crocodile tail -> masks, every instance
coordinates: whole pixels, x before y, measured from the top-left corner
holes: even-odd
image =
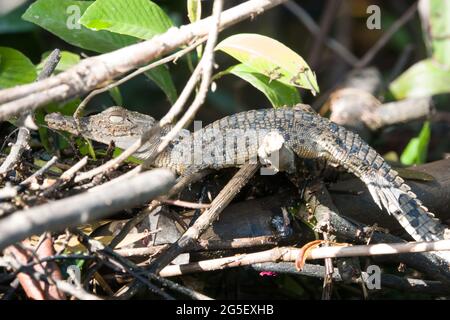
[[[384,208],[395,217],[402,227],[417,241],[435,241],[444,239],[445,227],[427,209],[410,189],[410,188],[397,173],[394,169],[390,169],[387,174],[388,177],[396,177],[392,180],[386,177],[382,170],[369,170],[363,173],[360,178],[366,185],[372,197],[380,208]]]
[[[380,209],[384,208],[397,219],[401,226],[417,241],[434,241],[444,239],[446,229],[420,201],[410,188],[398,174],[377,152],[366,143],[356,134],[342,127],[330,122],[330,130],[334,133],[333,137],[337,143],[325,143],[324,146],[332,162],[343,167],[361,179],[366,185],[373,199]]]

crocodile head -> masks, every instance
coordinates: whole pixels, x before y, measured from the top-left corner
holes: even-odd
[[[109,108],[98,114],[81,118],[78,127],[73,117],[62,115],[58,113],[54,113],[46,115],[45,119],[50,129],[65,131],[75,135],[81,135],[85,137],[101,143],[108,144],[113,141],[117,147],[124,149],[128,147],[136,141],[142,134],[146,130],[155,125],[155,119],[150,116],[131,111],[117,106]],[[81,132],[77,129],[80,128]]]

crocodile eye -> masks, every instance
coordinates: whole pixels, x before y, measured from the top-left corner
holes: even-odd
[[[118,124],[122,123],[124,121],[124,117],[116,115],[113,115],[109,117],[109,120],[111,123]]]

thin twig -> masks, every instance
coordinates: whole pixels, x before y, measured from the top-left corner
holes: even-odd
[[[175,61],[181,57],[194,49],[206,40],[203,37],[200,41],[196,41],[192,44],[188,45],[187,47],[168,56],[136,70],[124,77],[119,80],[105,86],[105,87],[97,89],[91,92],[79,105],[76,110],[74,114],[74,119],[77,121],[81,117],[84,110],[86,106],[93,97],[99,94],[107,91],[122,84],[139,75],[145,72],[155,68],[171,61]],[[78,130],[81,132],[83,130]]]
[[[165,204],[182,207],[184,208],[197,209],[206,209],[210,207],[212,205],[208,204],[200,203],[195,203],[186,201],[178,200],[165,199],[160,201],[164,204]]]
[[[111,248],[115,248],[127,235],[137,224],[141,222],[154,210],[158,208],[161,204],[160,200],[153,200],[148,206],[145,210],[143,210],[133,218],[128,221],[123,227],[120,232],[116,235],[109,245]],[[201,179],[211,171],[208,170],[204,170],[192,175],[185,176],[178,180],[176,184],[161,200],[170,198],[181,191],[190,184]]]
[[[0,249],[34,234],[39,234],[45,231],[60,230],[66,227],[82,224],[94,219],[102,217],[122,209],[139,205],[168,191],[173,184],[175,179],[173,173],[165,169],[158,169],[143,173],[122,183],[118,183],[105,189],[99,189],[95,192],[89,193],[84,193],[46,204],[34,207],[27,210],[18,211],[5,218],[0,221]]]
[[[327,189],[323,185],[312,194],[317,200],[322,210],[326,210],[330,216],[330,223],[333,230],[334,234],[342,239],[360,242],[367,242],[367,230],[371,228],[356,222],[351,222],[340,215]],[[450,283],[450,270],[446,262],[441,259],[436,255],[432,253],[425,252],[413,255],[399,253],[391,258],[394,260],[403,262],[416,269],[427,274],[428,276],[437,278],[440,280]],[[387,233],[382,232],[376,231],[370,233],[370,239],[372,243],[395,243],[405,241],[400,238]]]
[[[30,137],[30,130],[25,127],[20,127],[18,133],[17,140],[11,148],[11,150],[9,154],[0,167],[0,175],[4,174],[11,170],[16,164],[19,160],[22,154],[25,150],[29,148],[28,142]]]
[[[149,270],[156,273],[168,264],[182,252],[191,248],[203,232],[215,221],[223,210],[246,184],[259,168],[260,164],[245,164],[233,177],[221,191],[213,201],[210,208],[205,211],[194,223],[180,238],[177,242],[173,244],[163,253],[150,264]]]
[[[42,194],[43,196],[47,196],[71,180],[79,170],[81,170],[87,163],[88,158],[89,157],[85,156],[71,167],[64,172],[63,173],[54,183],[47,188],[46,188]]]
[[[184,234],[180,238],[177,242],[173,244],[149,265],[148,270],[149,272],[157,274],[160,270],[174,259],[185,250],[190,250],[200,236],[217,218],[221,211],[225,208],[259,168],[259,164],[245,164],[235,175],[222,190],[212,203],[210,208],[206,210]],[[140,289],[140,284],[136,282],[133,282],[125,287],[120,294],[126,294],[129,296],[133,296]]]
[[[330,235],[333,234],[333,230],[331,226],[331,216],[330,209],[326,206],[321,203],[315,195],[315,191],[319,189],[324,186],[322,181],[318,180],[314,183],[309,184],[306,189],[304,193],[304,199],[308,206],[312,211],[317,222],[315,228],[318,232],[322,233],[324,240],[329,241],[330,239]],[[326,258],[324,262],[325,266],[325,273],[323,279],[322,300],[330,300],[332,291],[332,284],[333,262],[331,258]]]
[[[16,143],[12,147],[10,153],[0,167],[0,175],[4,174],[13,168],[19,160],[24,150],[29,149],[30,129],[25,126],[25,119],[32,116],[29,114],[24,114],[19,120],[18,122],[23,124],[19,126],[19,131]],[[55,48],[46,60],[44,66],[42,70],[37,77],[37,81],[39,81],[49,77],[55,69],[61,58],[60,50]]]
[[[374,46],[369,49],[366,53],[358,62],[355,67],[358,68],[362,68],[368,65],[379,51],[384,47],[395,33],[407,22],[413,17],[417,9],[418,1],[415,1],[408,9],[399,19],[394,22],[387,32],[383,33],[382,37],[376,42]]]
[[[76,287],[66,281],[60,280],[55,279],[47,274],[39,272],[35,270],[31,267],[25,268],[19,260],[10,254],[3,258],[7,265],[16,271],[21,270],[21,272],[27,273],[29,276],[37,281],[43,281],[46,283],[53,284],[60,290],[75,297],[80,300],[99,300],[100,298],[87,292],[80,287]]]
[[[214,21],[209,17],[179,28],[173,27],[166,32],[149,40],[134,44],[108,53],[85,59],[70,69],[55,76],[33,84],[24,85],[1,91],[0,98],[0,121],[4,121],[16,115],[42,107],[51,102],[65,101],[92,91],[100,85],[129,72],[131,70],[146,64],[176,49],[208,34]],[[224,29],[243,20],[260,14],[269,9],[282,3],[287,0],[250,0],[224,11],[219,28]]]
[[[264,246],[274,246],[278,244],[277,238],[273,236],[256,236],[258,237],[244,238],[238,238],[230,240],[209,240],[199,239],[190,251],[207,251],[226,250],[230,250],[250,248],[254,248]],[[168,246],[168,244],[142,248],[116,249],[115,252],[122,256],[128,257],[135,256],[152,256]]]
[[[415,292],[425,294],[433,294],[438,295],[447,294],[450,292],[450,288],[444,283],[437,281],[408,278],[401,277],[390,274],[382,273],[380,281],[381,288],[393,288],[409,292]],[[320,265],[305,264],[302,270],[297,270],[294,263],[288,262],[281,262],[277,263],[270,262],[266,263],[258,263],[247,266],[250,269],[259,272],[268,271],[282,274],[284,273],[319,278],[323,278],[325,269],[325,267]],[[338,282],[342,282],[343,278],[339,272],[338,268],[334,268],[332,276],[334,281]],[[370,278],[366,272],[362,272],[362,279],[367,283]],[[351,283],[360,283],[360,279],[351,277]]]
[[[181,293],[193,299],[211,300],[209,297],[182,286],[169,280],[161,278],[152,273],[147,272],[130,261],[119,255],[107,246],[103,246],[100,242],[89,237],[80,231],[78,230],[74,230],[74,234],[75,232],[81,240],[82,243],[92,251],[100,254],[115,261],[124,267],[124,269],[137,279],[137,280],[146,285],[153,291],[161,295],[167,299],[171,299],[171,296],[161,290],[147,280],[148,278],[159,283],[164,286]]]
[[[319,28],[320,32],[316,36],[315,40],[310,50],[308,61],[310,67],[314,70],[319,60],[320,55],[321,57],[321,51],[322,45],[332,25],[339,10],[342,0],[337,0],[333,1],[329,1],[325,3],[325,8],[320,19],[320,26]]]
[[[54,49],[49,55],[46,59],[43,67],[37,78],[37,81],[39,81],[47,78],[50,77],[56,68],[61,59],[61,51],[58,49]]]
[[[319,27],[309,15],[301,6],[296,3],[292,1],[288,1],[283,5],[300,20],[310,32],[316,36],[318,36],[321,32]],[[346,48],[340,43],[334,39],[330,38],[324,38],[324,44],[336,53],[347,63],[352,66],[355,66],[359,59],[355,56]]]
[[[54,165],[58,159],[56,156],[53,156],[47,163],[38,170],[31,175],[20,183],[21,186],[25,186],[31,183],[33,179],[34,179],[41,176],[42,175]]]
[[[203,104],[207,95],[211,81],[211,77],[214,66],[214,50],[218,36],[220,22],[220,18],[223,6],[223,0],[215,0],[214,2],[212,15],[213,19],[213,23],[209,33],[207,42],[205,46],[203,55],[197,67],[201,69],[201,80],[198,91],[191,105],[179,120],[165,137],[163,137],[161,142],[158,146],[155,153],[145,160],[144,166],[152,163],[156,158],[169,144],[179,133],[181,129],[187,126],[192,120],[199,109]],[[161,122],[166,121],[164,117]],[[166,120],[171,120],[170,118]]]
[[[289,262],[295,261],[299,256],[301,249],[282,247],[260,252],[202,261],[188,264],[167,266],[160,271],[159,275],[164,277],[175,276],[197,272],[210,271],[259,263],[284,261]],[[306,258],[309,260],[331,258],[353,257],[364,256],[389,255],[395,255],[401,253],[410,253],[425,252],[441,250],[450,250],[450,240],[441,240],[433,242],[412,242],[406,243],[363,245],[343,247],[327,247],[315,248],[311,250]]]

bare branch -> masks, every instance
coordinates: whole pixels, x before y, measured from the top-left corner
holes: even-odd
[[[305,10],[301,6],[296,3],[292,1],[289,1],[284,4],[284,6],[302,21],[305,26],[310,32],[316,36],[318,36],[321,32],[320,28]],[[354,56],[351,52],[340,43],[334,39],[330,38],[324,38],[324,44],[336,53],[347,63],[352,66],[355,66],[358,61],[358,58]]]
[[[111,185],[106,189],[99,188],[96,192],[86,193],[70,197],[26,210],[16,212],[0,221],[0,249],[34,234],[39,234],[45,231],[60,230],[67,227],[85,223],[91,220],[96,219],[125,208],[129,208],[138,205],[167,192],[174,183],[175,179],[174,175],[170,171],[163,169],[159,169],[143,173],[124,182]]]
[[[67,71],[45,80],[35,83],[4,90],[0,94],[0,117],[0,121],[4,121],[14,116],[43,106],[51,102],[57,102],[67,100],[84,94],[96,88],[101,84],[118,77],[138,67],[146,64],[182,46],[205,36],[209,33],[214,20],[210,17],[192,24],[176,28],[171,28],[166,32],[149,40],[139,43],[108,53],[86,59]],[[260,14],[269,9],[286,1],[287,0],[251,0],[224,11],[221,18],[220,29],[226,28],[243,20]]]
[[[30,130],[24,127],[20,127],[18,133],[17,140],[11,148],[10,154],[8,156],[5,160],[0,167],[0,175],[4,174],[13,169],[16,164],[19,160],[24,150],[28,149],[29,147],[28,143],[30,135]]]
[[[296,260],[300,253],[301,249],[281,247],[260,252],[215,259],[180,265],[175,265],[167,266],[160,271],[159,275],[164,277],[177,276],[190,273],[207,271],[220,270],[227,268],[244,266],[256,263],[275,262],[283,261],[286,262],[291,262]],[[450,250],[450,240],[441,240],[434,242],[416,242],[388,244],[363,245],[343,247],[324,247],[312,249],[307,257],[308,260],[331,258],[353,257],[362,256],[389,255],[403,253],[409,253],[426,252],[440,250]]]
[[[415,1],[401,17],[393,23],[391,27],[382,36],[375,44],[372,48],[368,50],[364,56],[360,59],[356,65],[357,68],[362,68],[368,65],[379,51],[386,45],[393,35],[407,22],[413,17],[417,9],[418,1]]]

